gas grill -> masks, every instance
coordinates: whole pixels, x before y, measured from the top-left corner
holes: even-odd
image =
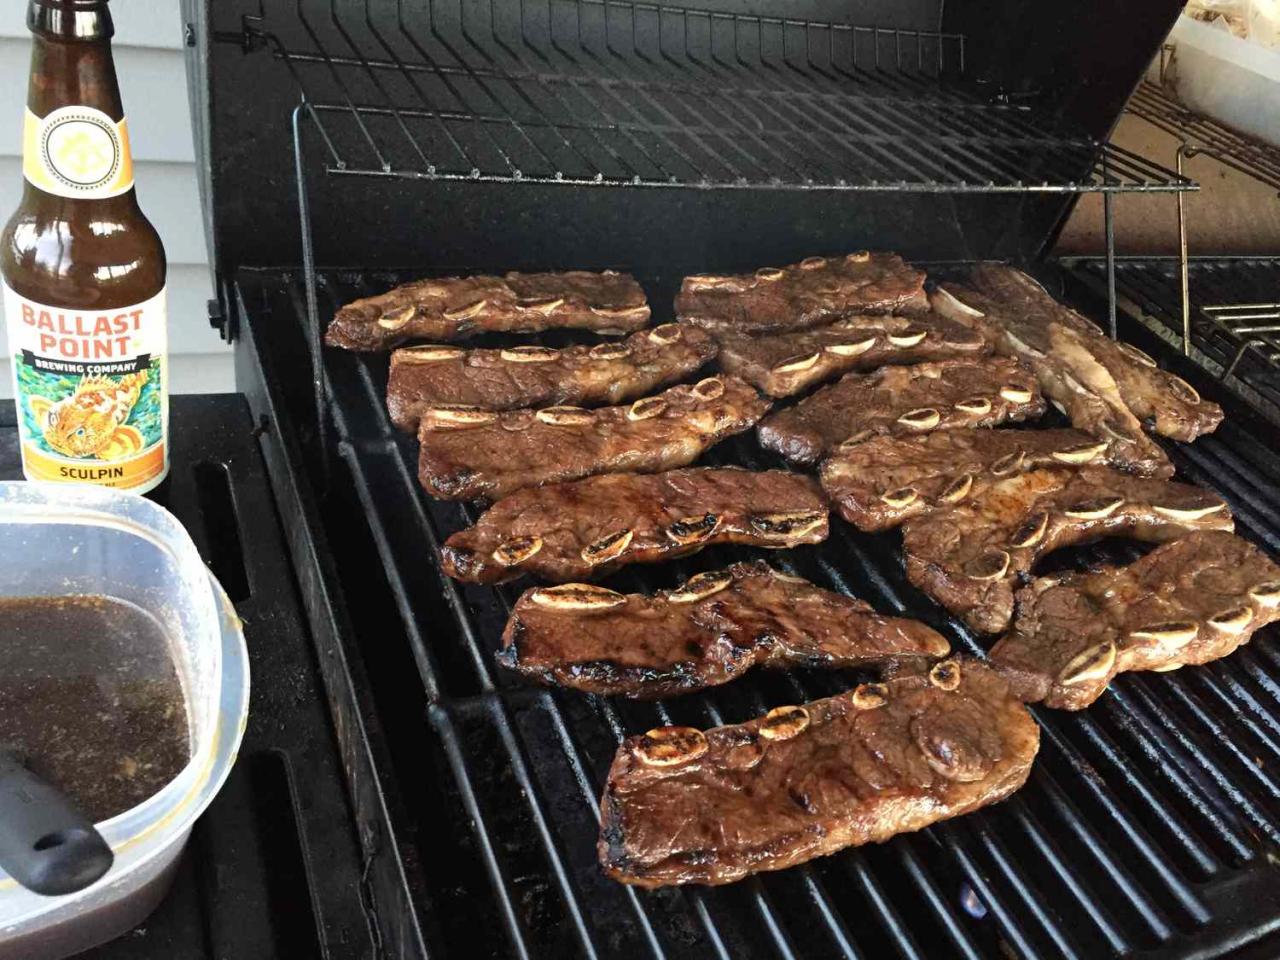
[[[385,408],[387,358],[321,349],[320,334],[338,305],[419,276],[483,270],[616,267],[636,274],[662,323],[684,273],[743,269],[865,247],[897,250],[941,279],[986,256],[1033,262],[1047,251],[1076,194],[1195,189],[1184,177],[1109,144],[1105,136],[1180,7],[1151,0],[1120,10],[1096,0],[1060,12],[1026,4],[879,3],[699,1],[696,7],[616,0],[236,0],[187,6],[195,111],[219,293],[210,315],[236,347],[237,379],[256,417],[340,741],[363,859],[361,879],[378,956],[663,957],[1273,957],[1280,949],[1280,652],[1274,627],[1225,661],[1169,674],[1126,674],[1087,712],[1039,710],[1043,747],[1026,787],[1000,805],[911,834],[726,887],[638,891],[604,879],[595,859],[598,801],[606,769],[621,738],[668,722],[702,727],[745,720],[773,707],[837,693],[866,678],[850,671],[760,671],[711,692],[646,705],[530,686],[496,668],[492,656],[522,583],[494,588],[455,584],[438,570],[439,544],[478,517],[477,507],[431,501],[416,482],[417,444],[391,427]],[[1176,264],[1118,259],[1111,243],[1104,259],[1034,267],[1048,287],[1163,362],[1228,411],[1221,429],[1192,445],[1169,445],[1180,479],[1210,487],[1229,499],[1242,535],[1280,552],[1280,467],[1266,410],[1225,389],[1203,357],[1233,366],[1208,335],[1199,356],[1185,357],[1160,324],[1181,331]],[[897,534],[867,535],[835,520],[829,542],[767,556],[780,568],[932,625],[966,653],[986,647],[904,580]],[[755,553],[720,547],[679,562],[626,570],[605,581],[613,589],[648,592]],[[1247,303],[1250,264],[1195,263],[1192,281],[1224,292],[1200,302]],[[779,467],[747,434],[717,447],[702,462]],[[1131,544],[1107,542],[1053,556],[1055,567],[1134,558]],[[1244,356],[1230,372],[1243,380],[1255,358]],[[560,332],[537,340],[557,347],[576,338]]]

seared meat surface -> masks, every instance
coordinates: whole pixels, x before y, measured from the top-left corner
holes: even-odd
[[[850,374],[793,405],[766,418],[757,429],[760,444],[797,464],[812,464],[844,442],[855,443],[881,434],[908,435],[964,427],[986,427],[1039,416],[1045,410],[1035,377],[1017,360],[999,356],[973,359],[940,361],[901,367],[886,367],[869,374]]]
[[[483,411],[467,407],[432,407],[422,410],[419,428],[419,480],[430,494],[441,499],[460,500],[503,497],[525,487],[578,479],[593,474],[625,471],[654,473],[687,465],[718,441],[752,427],[770,406],[750,385],[735,377],[722,375],[705,378],[694,385],[680,385],[628,405],[593,409],[561,407],[503,412]]]
[[[697,575],[679,587],[652,595],[628,595],[583,583],[527,590],[515,605],[504,634],[499,663],[534,679],[590,692],[648,699],[676,695],[731,681],[755,665],[776,666],[852,667],[895,660],[943,657],[950,651],[945,638],[918,621],[878,615],[868,604],[778,572],[761,560]]]
[[[1151,357],[1134,347],[1108,338],[1092,323],[1078,313],[1054,300],[1040,284],[1022,271],[999,263],[984,263],[974,267],[970,278],[974,287],[999,305],[1000,309],[992,321],[1005,325],[1013,315],[1019,317],[1020,324],[1046,328],[1056,323],[1076,335],[1080,344],[1110,374],[1124,402],[1136,418],[1157,434],[1186,442],[1216,429],[1224,414],[1218,405],[1202,399],[1194,388],[1175,375],[1161,369]]]
[[[562,273],[508,273],[501,277],[485,275],[426,279],[405,284],[377,296],[359,299],[340,308],[326,331],[326,344],[356,351],[383,351],[409,340],[453,341],[482,332],[534,332],[559,328],[585,329],[605,333],[629,333],[647,325],[651,314],[643,291],[631,276],[610,271],[599,273],[573,271]]]
[[[616,404],[631,400],[692,373],[716,355],[717,344],[705,331],[686,325],[669,324],[636,333],[622,341],[555,349],[533,345],[502,349],[466,349],[448,345],[432,344],[398,349],[392,353],[386,400],[392,421],[402,430],[415,433],[424,407],[457,404],[487,410],[507,410],[562,405]]]
[[[900,365],[990,354],[992,347],[977,331],[932,312],[913,316],[877,315],[855,315],[821,327],[756,337],[715,330],[721,346],[720,363],[725,371],[738,375],[771,396],[787,397],[848,372],[870,370],[887,365]]]
[[[1187,382],[1159,368],[1153,359],[1130,345],[1112,341],[1083,316],[1055,301],[1033,278],[1008,266],[990,263],[975,267],[971,274],[972,289],[943,283],[930,299],[935,310],[959,322],[967,322],[984,334],[1000,354],[1023,357],[1036,372],[1045,395],[1067,414],[1073,425],[1113,444],[1112,457],[1131,472],[1146,476],[1171,476],[1173,469],[1161,448],[1143,433],[1144,424],[1158,434],[1187,441],[1216,428],[1222,417],[1220,406],[1203,400]]]
[[[907,575],[910,581],[976,630],[985,633],[1000,633],[1010,625],[1016,583],[1029,573],[1039,558],[1057,548],[1123,534],[1147,542],[1165,542],[1199,529],[1232,530],[1234,525],[1226,503],[1213,493],[1185,484],[1136,477],[1102,467],[1083,467],[1076,471],[1058,468],[1033,471],[1003,480],[956,507],[910,519],[905,523],[903,539]]]
[[[1109,445],[1081,431],[1070,429],[1026,430],[950,430],[909,437],[881,436],[839,447],[820,467],[820,482],[845,520],[865,531],[879,531],[895,527],[908,518],[939,509],[945,509],[980,493],[997,480],[1043,467],[1070,465],[1116,466],[1109,459]]]
[[[1280,618],[1280,568],[1251,543],[1224,531],[1195,532],[1158,548],[1128,566],[1037,579],[1018,593],[1018,612],[1013,630],[991,650],[991,663],[1009,680],[1014,693],[1026,702],[1042,701],[1051,707],[1072,710],[1084,709],[1102,694],[1113,677],[1124,671],[1176,669],[1187,664],[1200,664],[1225,656],[1247,642],[1256,630]]]
[[[823,541],[829,532],[827,503],[814,479],[780,470],[755,472],[731,467],[682,469],[654,475],[612,474],[524,490],[497,502],[474,526],[450,536],[442,552],[442,565],[449,576],[469,582],[492,583],[509,580],[526,573],[557,582],[596,578],[627,564],[656,562],[695,553],[713,543],[738,543],[773,549]]]
[[[1112,376],[1081,343],[1081,333],[1056,322],[1044,326],[1022,319],[1022,315],[971,289],[944,282],[930,297],[936,311],[961,321],[967,319],[990,340],[999,354],[1021,358],[1035,373],[1045,397],[1061,410],[1075,427],[1109,443],[1111,458],[1127,471],[1142,476],[1172,476],[1173,468],[1162,448],[1143,433],[1142,426],[1122,398]]]
[[[927,673],[905,676],[799,706],[780,707],[751,722],[703,731],[686,727],[663,727],[624,741],[614,759],[603,794],[599,857],[607,874],[623,882],[648,887],[688,883],[725,884],[762,871],[782,869],[855,845],[885,840],[1002,800],[1023,785],[1039,746],[1039,727],[997,674],[974,660],[942,660]]]
[[[856,313],[927,308],[927,300],[923,291],[924,273],[909,266],[897,254],[861,252],[835,257],[811,257],[787,267],[762,267],[751,274],[686,276],[674,303],[678,320],[740,335],[803,329],[825,323]]]

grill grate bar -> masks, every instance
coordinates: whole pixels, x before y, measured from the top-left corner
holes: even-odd
[[[959,837],[959,832],[955,825],[945,823],[938,831],[946,848],[961,866],[983,904],[987,906],[995,917],[1003,935],[1012,943],[1020,957],[1037,957],[1043,955],[1043,951],[1029,940],[1029,931],[1025,930],[1019,914],[1015,913],[1012,905],[1006,903],[986,871],[978,863]],[[1053,926],[1042,913],[1036,912],[1036,905],[1023,902],[1025,907],[1031,912],[1041,927],[1052,930]],[[1054,938],[1058,956],[1069,959],[1078,955],[1070,948],[1062,949],[1061,938]],[[1011,894],[1021,900],[1024,893],[1023,889],[1016,887],[1017,880]]]
[[[981,960],[981,953],[959,920],[956,913],[946,901],[934,881],[928,874],[924,866],[911,844],[903,844],[901,858],[904,869],[910,875],[936,919],[946,932],[958,955],[971,960]]]
[[[1040,766],[1032,775],[1042,779],[1043,790],[1055,813],[1102,867],[1115,886],[1127,890],[1140,910],[1142,919],[1152,933],[1161,940],[1169,939],[1173,930],[1164,912],[1149,896],[1140,882],[1120,865],[1108,850],[1105,842],[1081,815],[1051,772]],[[1027,830],[1041,853],[1054,868],[1060,879],[1073,893],[1116,952],[1123,951],[1127,942],[1101,900],[1074,876],[1071,867],[1065,862],[1056,845],[1038,824],[1025,822],[1031,817],[1024,802],[1015,796],[1019,803],[1013,808],[1018,818],[1026,823]]]
[[[1166,753],[1182,771],[1192,779],[1199,779],[1206,776],[1227,797],[1231,798],[1235,807],[1246,814],[1250,822],[1274,841],[1278,838],[1276,824],[1251,796],[1243,791],[1208,752],[1196,742],[1182,725],[1163,721],[1167,715],[1140,682],[1131,682],[1123,688],[1113,691],[1112,703],[1145,730],[1153,741],[1167,743],[1169,747]],[[1199,766],[1201,772],[1197,773],[1195,766]]]
[[[1280,732],[1273,721],[1270,725],[1273,729],[1267,730],[1260,721],[1257,701],[1232,674],[1236,671],[1227,669],[1199,670],[1194,682],[1210,694],[1217,712],[1229,717],[1233,726],[1242,728],[1269,753],[1274,760],[1280,761]],[[1180,697],[1182,690],[1175,685],[1170,685],[1170,692]],[[1261,758],[1251,758],[1251,762],[1261,764]]]
[[[1185,883],[1176,878],[1156,849],[1147,832],[1130,812],[1121,808],[1110,792],[1099,784],[1100,776],[1093,766],[1070,742],[1056,724],[1041,723],[1042,735],[1050,741],[1069,766],[1081,790],[1097,804],[1140,852],[1147,868],[1156,873],[1186,911],[1204,922],[1209,916],[1207,907]],[[1147,808],[1158,809],[1161,803],[1156,790],[1133,766],[1130,760],[1091,718],[1081,717],[1077,728],[1107,763],[1109,772],[1120,779],[1135,792]],[[1197,866],[1207,875],[1214,875],[1222,866],[1210,850],[1204,845],[1176,811],[1165,810],[1163,824],[1176,835],[1181,847],[1195,860]]]
[[[588,957],[599,955],[590,930],[584,919],[582,907],[570,881],[563,854],[540,798],[541,794],[530,781],[526,753],[516,739],[504,707],[494,703],[493,719],[510,758],[512,771],[528,804],[533,820],[571,916],[582,947]],[[528,947],[514,911],[511,882],[499,864],[490,838],[492,830],[485,826],[486,820],[477,800],[467,760],[458,746],[458,737],[446,712],[433,705],[431,716],[433,723],[440,728],[450,762],[461,787],[468,812],[480,827],[487,868],[503,904],[504,919],[514,944],[522,956],[528,955]],[[437,551],[440,540],[433,526],[425,518],[419,531],[424,541]],[[384,553],[383,560],[389,577],[399,580],[399,566],[392,555]],[[389,541],[384,530],[378,540],[380,548]],[[423,651],[418,663],[426,662],[430,656]],[[424,639],[418,635],[411,638],[425,647]],[[409,596],[403,585],[396,592],[402,596]],[[374,510],[366,510],[371,519],[379,517]]]
[[[518,915],[512,900],[511,885],[494,847],[491,830],[486,826],[486,819],[477,799],[459,743],[459,739],[446,710],[438,706],[431,706],[428,711],[433,724],[439,731],[467,812],[477,828],[474,832],[480,845],[485,867],[491,879],[491,887],[498,899],[503,923],[513,948],[520,958],[531,957]]]
[[[1040,120],[1028,106],[1010,104],[963,80],[964,38],[957,34],[736,14],[625,0],[431,0],[423,6],[396,0],[395,15],[335,0],[297,0],[294,15],[304,28],[306,43],[286,47],[265,11],[251,33],[286,64],[330,155],[326,170],[336,175],[583,185],[811,190],[994,192],[1174,191],[1197,188],[1194,183],[1134,153]]]
[[[1248,771],[1248,776],[1255,781],[1273,801],[1280,799],[1280,787],[1260,762],[1246,755],[1239,742],[1240,734],[1236,729],[1229,730],[1211,715],[1200,699],[1184,684],[1170,684],[1168,677],[1149,678],[1149,685],[1156,685],[1169,698],[1176,701],[1186,709],[1186,713],[1194,717],[1206,736],[1223,741],[1225,748],[1241,769]],[[1212,683],[1208,678],[1201,678],[1200,682],[1205,685]]]

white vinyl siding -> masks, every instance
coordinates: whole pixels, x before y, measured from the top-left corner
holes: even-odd
[[[129,125],[140,205],[162,236],[169,262],[169,333],[173,392],[215,392],[233,389],[232,353],[207,323],[206,303],[212,294],[195,167],[182,44],[182,27],[178,0],[128,0],[111,5],[116,28],[113,49]],[[0,223],[15,209],[22,192],[20,132],[29,65],[29,34],[25,26],[25,0],[0,0]],[[10,371],[0,371],[0,396],[11,396]]]

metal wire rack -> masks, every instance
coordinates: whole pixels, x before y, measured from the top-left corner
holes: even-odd
[[[963,83],[965,38],[958,34],[830,23],[776,16],[735,14],[630,0],[407,0],[375,5],[326,0],[295,0],[288,44],[267,11],[246,20],[244,34],[219,39],[268,48],[295,77],[331,174],[447,180],[662,187],[979,192],[1173,191],[1196,188],[1191,181],[1120,147],[1040,123],[1031,107],[982,94]]]
[[[1126,107],[1129,111],[1177,138],[1185,145],[1185,156],[1204,154],[1275,189],[1280,193],[1280,148],[1240,133],[1183,105],[1156,83],[1143,80]]]

